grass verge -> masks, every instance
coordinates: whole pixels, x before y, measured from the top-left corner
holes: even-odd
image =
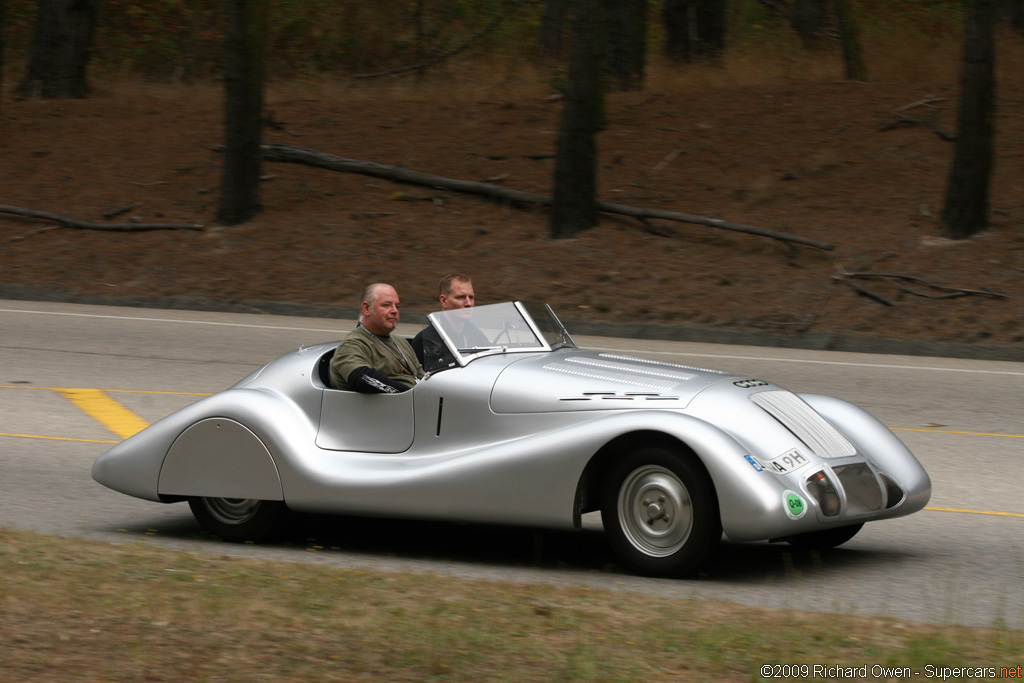
[[[775,664],[868,667],[869,679],[884,680],[871,667],[907,667],[924,678],[927,667],[993,666],[1019,667],[1024,661],[1024,633],[1003,629],[977,629],[747,607],[732,604],[545,585],[510,584],[431,575],[369,572],[298,563],[272,562],[198,555],[141,544],[115,545],[75,539],[47,537],[0,529],[0,679],[43,681],[248,681],[269,680],[410,681],[762,681],[761,666]]]

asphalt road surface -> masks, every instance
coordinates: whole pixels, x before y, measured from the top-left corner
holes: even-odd
[[[231,545],[201,533],[185,504],[164,505],[130,498],[94,483],[89,472],[95,458],[126,435],[207,394],[222,390],[266,362],[301,345],[340,339],[354,324],[349,321],[274,316],[138,309],[0,300],[0,527],[113,542],[146,542],[185,550],[390,571],[430,572],[503,581],[561,583],[676,597],[714,599],[760,606],[893,617],[937,623],[1024,627],[1024,364],[590,337],[576,337],[582,347],[608,349],[769,379],[795,391],[831,394],[863,406],[892,428],[924,464],[934,483],[929,508],[910,517],[868,524],[856,538],[840,548],[816,554],[782,544],[723,544],[698,577],[682,581],[633,577],[618,568],[594,518],[583,532],[570,533],[417,522],[324,517],[300,517],[286,541],[272,545]],[[411,335],[419,326],[401,326],[399,331]]]

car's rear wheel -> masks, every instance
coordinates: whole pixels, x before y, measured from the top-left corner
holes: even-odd
[[[193,514],[204,528],[228,541],[240,542],[264,540],[281,530],[287,514],[287,508],[283,502],[251,499],[206,497],[191,497],[188,501]]]
[[[823,550],[836,547],[850,540],[860,531],[864,523],[856,524],[801,534],[787,539],[788,543],[798,548]]]
[[[608,540],[619,559],[633,571],[647,575],[676,577],[692,572],[721,537],[721,526],[713,487],[707,474],[700,465],[690,458],[658,445],[637,448],[612,467],[604,483],[602,498],[602,518]]]

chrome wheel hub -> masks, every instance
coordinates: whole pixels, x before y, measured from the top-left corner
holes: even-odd
[[[618,498],[618,516],[624,533],[634,547],[645,554],[655,557],[664,557],[674,553],[684,546],[690,535],[693,523],[692,501],[685,485],[676,474],[666,468],[655,465],[648,465],[635,470],[623,481]]]

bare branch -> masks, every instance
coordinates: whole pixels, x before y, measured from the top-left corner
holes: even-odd
[[[853,279],[868,279],[883,280],[895,286],[900,290],[909,294],[926,298],[942,300],[974,295],[1005,299],[1009,296],[987,290],[968,289],[936,284],[915,276],[891,273],[850,272],[844,272],[833,277],[834,281],[842,282],[848,285],[860,294],[888,306],[897,305],[893,301],[854,282]],[[942,294],[933,294],[906,286],[902,282],[909,282],[946,293]]]
[[[204,230],[204,226],[195,224],[153,223],[138,223],[128,224],[84,221],[57,214],[11,206],[0,205],[0,213],[4,213],[54,222],[63,227],[76,229],[125,232],[135,232],[159,230]]]
[[[928,298],[942,299],[955,298],[971,295],[986,296],[994,298],[1009,298],[1008,296],[985,289],[967,289],[933,283],[918,277],[904,274],[886,273],[856,272],[852,273],[844,273],[843,278],[878,279],[889,281],[908,293]],[[898,281],[912,282],[929,288],[948,293],[941,295],[936,295],[911,289],[900,285]]]

